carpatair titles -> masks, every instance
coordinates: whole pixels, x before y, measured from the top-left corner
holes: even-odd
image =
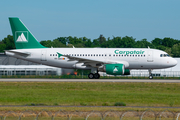
[[[146,51],[139,50],[141,51],[135,51],[137,50],[131,51],[125,51],[115,50],[114,53],[117,54],[127,54],[125,55],[132,54],[142,54]]]

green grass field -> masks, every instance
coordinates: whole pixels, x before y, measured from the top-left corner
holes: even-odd
[[[124,102],[128,106],[180,106],[180,83],[110,83],[104,82],[106,83],[101,83],[91,82],[93,83],[85,82],[0,82],[0,104],[3,105],[80,105],[84,106],[88,105],[93,106],[100,106],[104,105],[109,106],[113,106],[117,102]]]

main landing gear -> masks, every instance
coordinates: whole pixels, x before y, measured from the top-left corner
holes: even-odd
[[[92,74],[94,73],[91,73],[88,75],[89,79],[99,79],[100,78],[100,74],[98,73]]]
[[[88,76],[89,79],[99,79],[100,78],[100,74],[98,72],[97,68],[93,68],[92,67],[91,72]]]
[[[152,70],[151,69],[147,70],[149,71],[149,79],[153,79]]]

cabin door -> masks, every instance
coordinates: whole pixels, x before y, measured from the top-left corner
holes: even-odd
[[[46,50],[42,50],[41,53],[41,61],[46,61]]]
[[[153,51],[152,50],[148,50],[148,52],[147,56],[148,54],[147,58],[147,62],[153,62]]]

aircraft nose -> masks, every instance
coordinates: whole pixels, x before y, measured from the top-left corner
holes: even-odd
[[[177,59],[176,61],[173,57],[172,65],[175,66],[177,65]]]

